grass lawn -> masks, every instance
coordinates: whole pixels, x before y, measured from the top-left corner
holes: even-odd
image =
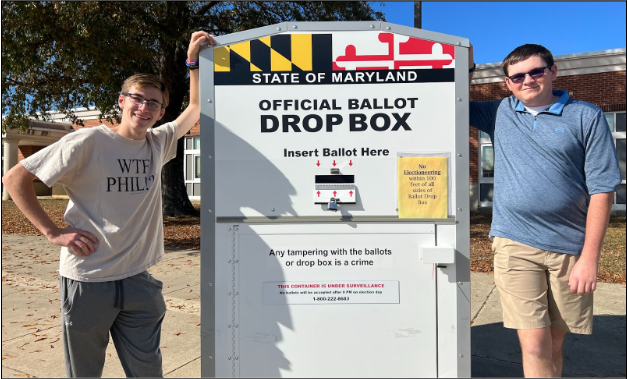
[[[626,283],[626,218],[622,216],[615,216],[610,219],[610,223],[605,239],[599,265],[599,281],[610,283]],[[485,213],[471,213],[470,245],[471,249],[471,270],[477,272],[493,272],[493,255],[491,249],[491,242],[488,238],[491,220],[491,214]],[[165,244],[166,248],[192,249],[200,249],[200,221],[198,216],[195,217],[185,217],[165,218],[164,223]],[[40,235],[39,231],[22,215],[12,201],[2,201],[2,234]],[[42,199],[40,201],[43,207],[57,225],[64,227],[63,214],[67,205],[67,200],[59,199]]]
[[[626,284],[626,216],[612,216],[606,233],[599,263],[599,268],[598,277],[601,282]],[[471,255],[471,270],[477,272],[493,272],[493,254],[491,250],[491,242],[488,238],[492,214],[480,213],[472,213],[470,221],[471,225],[470,235]]]

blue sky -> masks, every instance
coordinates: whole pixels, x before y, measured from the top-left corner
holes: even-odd
[[[468,38],[474,46],[475,62],[479,64],[501,62],[505,56],[517,46],[527,43],[541,44],[551,50],[554,56],[626,47],[626,2],[581,2],[577,1],[543,2],[500,2],[496,1],[478,2],[422,1],[422,29]],[[378,2],[373,3],[374,8],[382,10],[386,15],[386,20],[391,23],[413,27],[414,21],[413,11],[414,1],[391,1],[380,7]]]

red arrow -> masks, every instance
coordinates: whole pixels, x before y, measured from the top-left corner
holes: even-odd
[[[317,193],[317,194],[319,198],[321,193],[319,190]]]
[[[333,193],[335,198],[337,193],[335,190]]]
[[[317,166],[320,166],[320,163],[318,159],[317,164]]]
[[[336,163],[334,159],[333,164],[333,166],[336,166]]]
[[[350,197],[352,197],[353,193],[353,191],[348,192],[350,193]]]
[[[350,160],[349,163],[350,166],[352,166],[352,160]]]

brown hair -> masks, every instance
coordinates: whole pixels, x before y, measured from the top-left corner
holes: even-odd
[[[169,93],[167,88],[164,82],[158,77],[154,75],[150,74],[136,74],[131,76],[125,80],[122,86],[122,93],[128,93],[132,87],[139,89],[152,87],[158,89],[162,92],[163,98],[163,108],[167,107],[169,102]]]
[[[541,58],[546,62],[547,66],[552,67],[554,64],[554,60],[551,52],[543,46],[535,44],[525,44],[514,49],[504,60],[501,65],[502,68],[505,75],[508,76],[508,69],[509,65],[512,65],[525,60],[533,56],[537,56]]]

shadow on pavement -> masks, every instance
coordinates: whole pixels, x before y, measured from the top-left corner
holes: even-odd
[[[626,319],[625,315],[615,316],[598,315],[594,317],[594,330],[592,335],[586,335],[568,334],[565,340],[564,349],[564,367],[562,377],[626,377]],[[472,377],[523,377],[521,354],[516,331],[504,328],[502,322],[471,327]]]

